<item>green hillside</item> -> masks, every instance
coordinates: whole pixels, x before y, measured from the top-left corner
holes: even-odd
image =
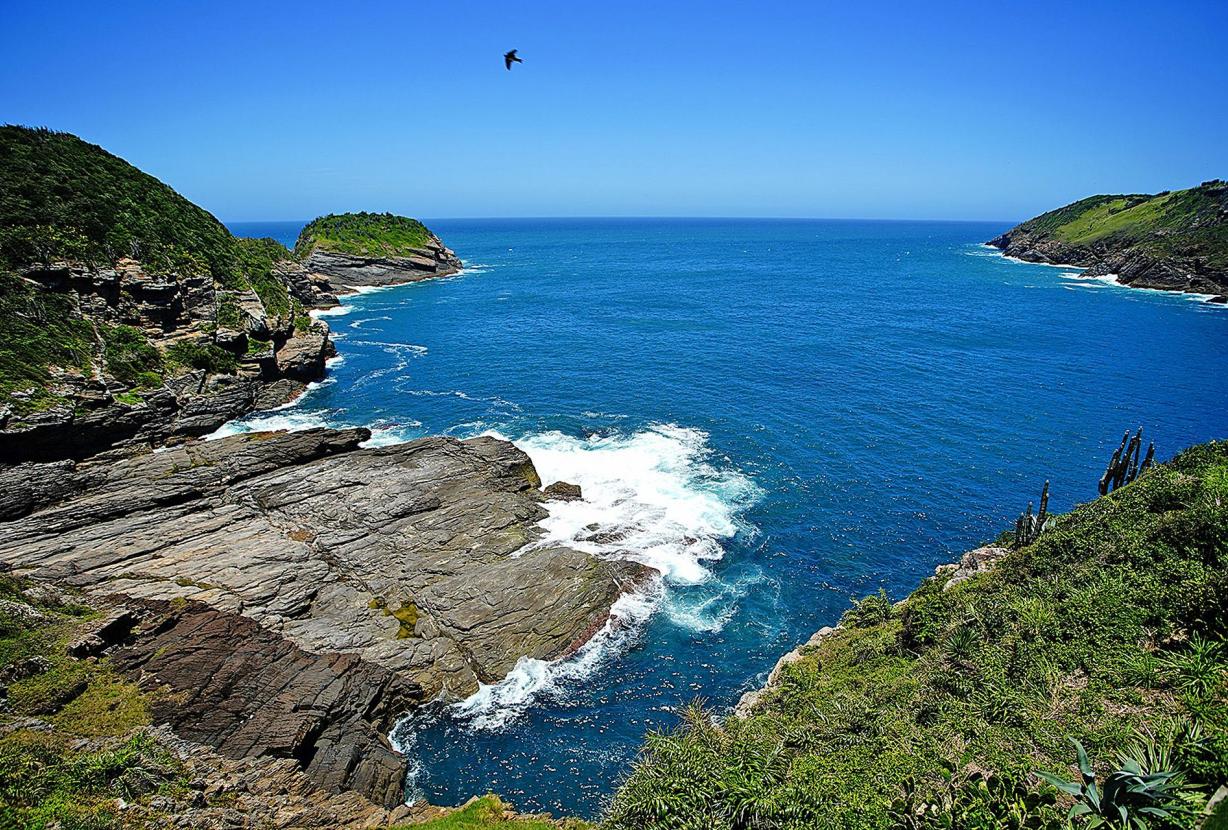
[[[878,596],[861,601],[846,615],[842,627],[784,670],[781,681],[747,719],[718,720],[696,705],[676,730],[650,736],[631,777],[617,794],[605,826],[608,830],[754,828],[1041,828],[1092,827],[1087,818],[1065,819],[1074,800],[1035,774],[1046,771],[1077,780],[1075,738],[1087,747],[1107,809],[1112,806],[1104,776],[1137,762],[1142,774],[1176,772],[1151,804],[1172,814],[1140,813],[1142,795],[1117,794],[1149,828],[1194,828],[1210,793],[1228,781],[1228,483],[1228,442],[1196,446],[1130,485],[1061,517],[1036,543],[1008,554],[993,570],[944,590],[945,576],[928,580],[899,607]],[[1116,811],[1105,827],[1124,827]]]
[[[163,352],[139,330],[82,316],[71,294],[45,290],[19,277],[23,269],[60,260],[104,268],[127,256],[140,262],[146,270],[176,279],[209,275],[219,288],[255,291],[269,316],[300,319],[303,310],[274,272],[276,262],[290,258],[290,251],[272,239],[236,239],[219,221],[163,183],[108,152],[71,134],[14,126],[0,126],[0,402],[19,416],[71,402],[53,388],[57,369],[88,376],[97,369],[134,388],[158,387],[164,377],[192,368],[233,373],[237,359],[211,343],[178,343]],[[238,308],[225,303],[216,311],[220,323],[237,325]]]
[[[1041,238],[1050,238],[1075,246],[1103,245],[1120,250],[1138,247],[1155,257],[1202,258],[1211,269],[1228,271],[1228,182],[1213,180],[1192,188],[1153,195],[1103,195],[1090,197],[1023,223],[1009,233]]]
[[[317,218],[304,227],[295,245],[295,255],[304,259],[317,249],[350,255],[376,258],[405,256],[434,242],[433,234],[419,221],[387,213],[361,213],[331,214]]]

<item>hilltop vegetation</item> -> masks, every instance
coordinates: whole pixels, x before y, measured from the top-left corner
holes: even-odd
[[[1172,816],[1132,812],[1152,828],[1194,828],[1211,792],[1228,781],[1228,483],[1228,442],[1197,446],[1122,489],[1075,509],[1031,545],[1009,553],[992,571],[944,589],[945,577],[930,579],[899,606],[874,596],[855,606],[837,630],[790,665],[749,718],[719,720],[697,705],[674,731],[651,735],[630,779],[615,797],[606,825],[609,830],[656,828],[858,828],[1090,828],[1086,818],[1066,819],[1074,798],[1042,780],[1039,771],[1078,781],[1072,738],[1085,744],[1103,789],[1105,774],[1136,762],[1144,773],[1177,772],[1166,808]],[[1115,812],[1107,827],[1124,826]]]
[[[73,407],[73,392],[82,378],[108,377],[133,389],[155,389],[169,376],[194,368],[233,374],[248,345],[239,340],[231,351],[212,342],[218,328],[242,330],[245,321],[235,297],[250,290],[258,297],[269,327],[304,329],[310,324],[303,307],[277,272],[278,264],[292,259],[289,251],[275,240],[235,238],[217,219],[153,177],[99,147],[70,134],[15,126],[0,126],[0,418],[4,407],[21,416],[55,407]],[[174,296],[133,297],[127,284],[101,290],[106,303],[93,303],[91,312],[83,313],[77,290],[48,289],[21,276],[59,261],[91,269],[112,269],[122,260],[135,260],[142,271],[178,288]],[[147,317],[146,310],[161,303],[174,319],[167,323],[159,309]],[[178,331],[174,342],[162,342],[158,328]]]
[[[436,241],[434,236],[420,221],[387,213],[373,213],[361,212],[321,216],[307,224],[300,233],[293,252],[301,259],[305,259],[316,249],[332,252],[364,257],[381,258],[406,256],[429,247]]]
[[[208,272],[224,283],[236,273],[233,238],[219,221],[153,177],[102,149],[70,134],[9,125],[0,127],[0,269],[64,259],[106,266],[121,257],[132,257],[154,268],[189,273]]]
[[[1094,274],[1117,274],[1125,284],[1174,290],[1192,290],[1222,293],[1228,289],[1228,182],[1213,179],[1193,188],[1150,195],[1102,195],[1089,197],[1024,222],[989,243],[1010,254],[1027,260],[1078,265],[1091,268]]]

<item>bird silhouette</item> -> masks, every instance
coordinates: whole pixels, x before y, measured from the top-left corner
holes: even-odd
[[[505,53],[504,57],[505,65],[507,70],[511,69],[513,63],[523,63],[523,60],[517,56],[517,48]]]

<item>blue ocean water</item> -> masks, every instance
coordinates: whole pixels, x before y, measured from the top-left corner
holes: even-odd
[[[654,563],[667,574],[662,592],[623,604],[623,624],[562,665],[523,663],[508,681],[396,735],[418,765],[409,783],[412,793],[446,805],[492,790],[522,808],[594,816],[627,770],[647,729],[671,726],[678,708],[698,696],[722,711],[759,684],[780,655],[841,614],[851,597],[884,588],[898,599],[935,568],[1005,529],[1048,478],[1056,511],[1094,497],[1096,482],[1123,430],[1143,425],[1164,459],[1188,444],[1228,435],[1228,310],[1178,295],[1132,290],[1078,277],[1075,270],[1011,262],[978,244],[1006,228],[994,223],[705,220],[466,220],[429,223],[467,263],[461,276],[348,297],[330,322],[342,356],[325,380],[291,408],[256,415],[229,430],[324,424],[369,424],[379,444],[437,432],[466,436],[494,430],[526,448],[546,478],[580,482],[587,501],[554,508],[546,526],[553,539],[580,539],[592,525],[610,534],[592,550]],[[301,222],[235,226],[235,232],[294,240]]]

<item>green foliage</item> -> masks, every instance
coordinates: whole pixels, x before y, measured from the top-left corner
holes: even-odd
[[[1057,802],[1052,794],[1036,790],[1025,777],[1005,777],[973,769],[957,770],[951,763],[946,763],[932,782],[906,781],[901,795],[888,807],[888,813],[895,826],[909,830],[1065,830],[1066,822],[1052,815],[1050,808]]]
[[[1135,247],[1155,257],[1176,257],[1202,261],[1209,269],[1224,270],[1228,265],[1228,183],[1212,180],[1190,189],[1162,193],[1152,196],[1139,194],[1094,196],[1041,215],[1018,226],[1021,231],[1053,237],[1063,242],[1081,246],[1103,244],[1122,249]]]
[[[214,344],[189,341],[179,341],[166,350],[166,359],[171,365],[182,368],[202,370],[212,373],[232,374],[237,370],[238,361],[235,355]]]
[[[100,267],[112,265],[118,258],[131,257],[152,272],[175,278],[208,275],[222,288],[255,291],[269,316],[297,320],[302,311],[275,270],[276,263],[291,256],[286,248],[272,239],[236,239],[215,218],[164,184],[98,147],[66,133],[6,125],[0,128],[0,400],[14,392],[31,393],[12,400],[17,416],[72,403],[54,390],[55,368],[89,374],[97,362],[121,382],[146,388],[161,385],[163,366],[157,352],[136,330],[122,325],[97,331],[75,306],[71,294],[43,289],[17,276],[27,267],[63,260]],[[232,373],[237,363],[215,347],[177,347],[169,357],[171,368],[188,366]],[[220,327],[241,328],[240,308],[224,293],[216,311]]]
[[[582,830],[590,825],[573,819],[556,822],[548,819],[519,817],[505,815],[509,809],[497,796],[487,795],[473,801],[469,804],[442,817],[421,823],[404,826],[398,830],[481,830],[485,828],[501,828],[505,830]]]
[[[379,257],[404,256],[424,247],[432,241],[433,235],[422,223],[416,220],[387,213],[362,213],[332,214],[317,218],[304,227],[296,243],[294,252],[297,257],[304,259],[317,249],[360,256]]]
[[[1224,637],[1228,627],[1228,442],[1195,446],[1129,486],[1068,513],[1034,543],[1009,553],[993,569],[944,590],[944,578],[928,579],[896,611],[881,594],[856,604],[842,626],[783,669],[779,680],[745,721],[731,717],[721,728],[691,713],[675,731],[648,736],[641,759],[609,809],[609,830],[737,827],[733,782],[744,759],[779,753],[783,766],[755,767],[755,822],[771,827],[876,830],[901,826],[900,810],[925,808],[915,827],[1060,828],[1070,803],[1053,803],[1033,771],[1065,774],[1071,737],[1098,753],[1128,752],[1145,772],[1176,770],[1201,794],[1182,794],[1173,826],[1194,828],[1193,809],[1228,776],[1228,699]],[[1130,747],[1137,733],[1172,735],[1163,764]]]
[[[62,735],[19,728],[0,738],[0,825],[27,828],[111,828],[120,826],[114,799],[134,800],[153,793],[170,791],[183,785],[181,765],[167,750],[142,731],[109,743],[98,749],[78,750]]]
[[[141,331],[130,326],[120,325],[116,326],[100,326],[100,333],[104,343],[103,354],[106,370],[114,378],[128,385],[157,386],[161,381],[158,374],[162,368],[162,357],[160,352],[152,345]],[[156,383],[150,383],[154,376],[159,378]]]
[[[1160,827],[1177,826],[1178,817],[1184,810],[1183,797],[1188,791],[1179,771],[1154,767],[1145,770],[1138,759],[1124,755],[1120,756],[1121,768],[1112,771],[1099,782],[1083,744],[1074,739],[1080,777],[1076,782],[1048,773],[1038,773],[1042,778],[1060,791],[1076,798],[1067,818],[1077,819],[1080,826],[1091,830],[1102,827],[1127,828],[1131,830],[1149,830],[1153,823]]]
[[[66,133],[4,125],[0,129],[0,270],[63,259],[106,265],[128,255],[158,270],[189,274],[208,273],[223,281],[235,271],[231,235],[216,219],[162,183],[106,151]]]
[[[60,401],[48,388],[52,366],[88,373],[95,344],[93,327],[78,314],[71,299],[64,295],[47,292],[15,276],[0,272],[0,399],[7,399],[12,391],[33,390],[33,397],[24,400],[10,399],[19,414],[46,408]]]
[[[844,612],[841,618],[841,625],[847,625],[853,627],[868,627],[880,624],[892,618],[894,611],[892,604],[887,595],[885,589],[880,588],[877,594],[869,595],[860,600],[855,600],[851,608]]]
[[[235,243],[241,272],[244,276],[244,282],[252,288],[260,299],[268,315],[286,317],[290,315],[292,309],[291,300],[286,285],[272,272],[277,261],[289,259],[291,253],[281,243],[269,238],[235,238]]]

